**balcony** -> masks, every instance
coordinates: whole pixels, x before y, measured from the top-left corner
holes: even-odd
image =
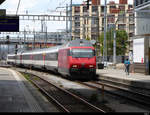
[[[80,12],[75,12],[74,15],[76,16],[80,16]]]
[[[121,30],[126,30],[126,25],[124,24],[118,24],[118,29]]]
[[[83,12],[84,17],[85,16],[89,15],[89,13],[87,12]]]
[[[124,20],[120,20],[116,23],[121,24],[126,24],[126,21]]]

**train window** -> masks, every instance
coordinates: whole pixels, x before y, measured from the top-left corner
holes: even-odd
[[[77,58],[87,58],[85,57],[90,58],[94,56],[95,56],[95,54],[94,50],[93,50],[89,48],[83,49],[75,48],[77,49],[72,49],[71,52],[71,56]]]
[[[94,56],[96,56],[96,51],[94,49],[93,52]]]
[[[56,52],[54,53],[47,53],[45,59],[45,60],[49,60],[54,61],[58,59],[58,53]]]
[[[71,53],[69,48],[67,51],[67,56],[71,56]]]

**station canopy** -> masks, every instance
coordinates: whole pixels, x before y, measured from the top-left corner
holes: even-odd
[[[1,4],[6,0],[0,0],[0,4]]]

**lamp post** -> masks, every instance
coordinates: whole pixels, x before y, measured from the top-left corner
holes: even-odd
[[[115,66],[116,64],[116,23],[114,26],[114,34],[113,47],[113,62]]]
[[[115,67],[116,64],[116,25],[119,19],[118,17],[114,25],[114,34],[113,47],[113,63]],[[122,16],[122,18],[123,18],[123,17]]]
[[[103,54],[103,64],[104,62],[105,61],[106,61],[106,65],[107,65],[107,54],[106,41],[106,23],[107,9],[107,0],[105,0],[104,14],[104,38],[103,45],[104,43]],[[106,58],[106,59],[105,59],[105,58]]]
[[[70,18],[71,16],[70,25],[70,42],[72,39],[72,0],[70,2]]]
[[[25,46],[26,38],[26,31],[24,27],[24,48],[25,50]]]
[[[0,45],[0,61],[1,59],[1,50],[2,52],[1,47],[1,42]],[[0,37],[0,42],[1,40],[1,36]],[[1,35],[1,32],[0,34]]]
[[[9,53],[9,48],[10,38],[8,34],[6,37],[8,45],[8,55]]]

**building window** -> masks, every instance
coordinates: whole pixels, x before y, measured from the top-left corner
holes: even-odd
[[[107,20],[109,24],[110,23],[114,23],[115,21],[115,15],[112,15],[108,16]]]
[[[78,27],[80,27],[80,22],[75,22],[75,28]]]
[[[125,14],[119,14],[118,17],[118,22],[123,23],[125,23]]]
[[[134,35],[134,33],[129,33],[129,37],[133,37]]]
[[[101,12],[104,13],[104,6],[101,6]]]
[[[98,24],[98,19],[96,18],[92,18],[91,24],[95,24],[98,25],[99,23]]]
[[[92,33],[97,33],[98,35],[98,28],[96,27],[92,27],[91,30]]]
[[[116,6],[115,5],[111,5],[110,8],[110,9],[113,8],[111,9],[116,9]]]
[[[98,36],[94,35],[92,35],[91,38],[93,40],[97,40]]]
[[[78,6],[79,7],[75,7],[75,13],[79,13],[80,11],[80,7]]]
[[[134,22],[134,14],[130,14],[129,17],[129,22]]]
[[[74,33],[79,33],[80,35],[80,29],[76,29],[75,28]]]
[[[98,6],[92,6],[92,12],[98,12]]]
[[[134,24],[130,24],[129,26],[129,30],[133,30],[134,32]]]
[[[128,8],[128,9],[132,9],[133,7],[133,5],[129,5]]]
[[[118,27],[119,30],[126,30],[126,25],[124,24],[119,24]]]
[[[74,17],[75,21],[80,21],[80,17],[78,16],[76,16]]]
[[[87,12],[87,7],[85,5],[83,8],[83,12]]]

